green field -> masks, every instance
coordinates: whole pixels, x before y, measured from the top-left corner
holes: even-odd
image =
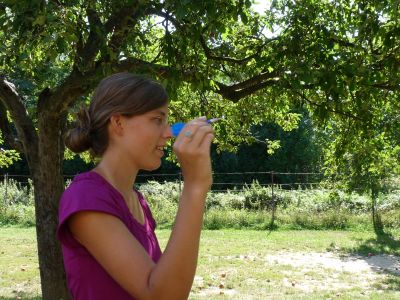
[[[337,231],[281,231],[217,230],[218,231],[203,231],[198,268],[190,299],[400,299],[400,242],[392,239],[377,241],[373,232]],[[35,232],[35,228],[0,227],[0,299],[40,299],[39,275]],[[163,248],[171,231],[168,230],[158,230],[158,235]],[[400,232],[393,232],[393,236],[400,236]]]

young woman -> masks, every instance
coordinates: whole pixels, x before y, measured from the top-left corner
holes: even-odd
[[[138,191],[132,188],[139,170],[154,170],[160,166],[164,148],[171,135],[171,130],[168,124],[168,105],[166,92],[160,84],[128,73],[119,73],[103,79],[95,91],[89,108],[81,110],[78,116],[78,126],[67,133],[66,146],[77,153],[87,150],[101,159],[98,165],[91,171],[78,175],[64,192],[60,202],[58,237],[61,242],[68,285],[73,298],[85,300],[117,299],[186,299],[189,294],[196,269],[200,234],[206,194],[212,183],[210,146],[214,137],[213,130],[203,117],[188,122],[174,142],[173,149],[181,166],[184,182],[174,227],[164,253],[160,249],[154,232],[155,223],[145,199]]]

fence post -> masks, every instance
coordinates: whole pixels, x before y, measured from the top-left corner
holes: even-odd
[[[274,173],[272,170],[271,175],[271,189],[272,199],[274,199]]]
[[[8,174],[6,173],[4,177],[5,191],[4,199],[4,203],[7,205],[8,203],[7,202],[8,186]]]
[[[272,170],[271,175],[271,185],[272,203],[272,212],[270,225],[270,229],[271,231],[274,227],[275,216],[276,210],[276,204],[274,192],[274,173]]]

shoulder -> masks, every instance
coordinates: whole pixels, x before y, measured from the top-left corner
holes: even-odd
[[[94,172],[87,172],[76,176],[63,193],[60,201],[59,208],[60,218],[62,219],[77,211],[88,210],[93,210],[111,213],[115,214],[120,208],[120,199],[118,199],[119,195],[115,191],[101,176]]]
[[[62,198],[66,197],[71,196],[90,193],[95,192],[102,190],[102,191],[107,190],[107,188],[105,180],[101,178],[101,176],[96,173],[92,171],[82,173],[74,177],[73,179],[64,192]]]
[[[68,219],[75,214],[79,212],[98,212],[112,215],[122,220],[124,219],[123,215],[124,215],[120,197],[113,189],[101,176],[94,172],[87,172],[76,176],[63,193],[59,205],[59,221],[58,236],[61,237],[66,230],[65,225]]]
[[[66,201],[73,199],[84,199],[90,196],[89,198],[103,198],[115,194],[115,192],[105,179],[98,174],[92,171],[89,171],[75,176],[71,183],[68,186],[63,193],[61,198],[61,202]]]

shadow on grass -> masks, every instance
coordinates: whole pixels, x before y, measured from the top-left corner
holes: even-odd
[[[400,279],[399,275],[398,277],[391,276],[381,281],[380,286],[377,286],[378,289],[387,290],[400,291]]]
[[[387,233],[383,233],[372,239],[364,240],[360,239],[358,240],[359,244],[355,247],[349,248],[340,248],[340,252],[342,252],[357,256],[357,258],[365,261],[376,273],[388,275],[376,284],[376,289],[400,291],[400,240]]]
[[[370,239],[366,240],[359,239],[357,247],[347,248],[341,248],[345,251],[354,254],[367,255],[388,254],[400,256],[400,238],[395,238],[392,234],[388,233],[383,234],[379,235],[375,238]]]

